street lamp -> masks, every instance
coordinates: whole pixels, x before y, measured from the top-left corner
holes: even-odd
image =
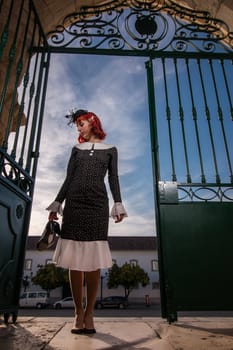
[[[100,290],[100,299],[102,302],[103,296],[103,279],[107,277],[107,273],[106,271],[105,275],[101,275],[100,277],[101,281]]]
[[[29,286],[29,277],[26,275],[27,276],[23,277],[23,282],[24,292],[26,292]]]

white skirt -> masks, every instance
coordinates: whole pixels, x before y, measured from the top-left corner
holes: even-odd
[[[101,269],[108,268],[112,267],[112,259],[110,250],[109,245],[107,241],[78,241],[70,240],[59,238],[57,244],[53,257],[53,261],[57,266],[72,270],[85,271],[83,272],[94,271]]]

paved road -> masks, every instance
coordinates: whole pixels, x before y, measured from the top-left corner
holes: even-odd
[[[155,303],[148,307],[143,304],[132,304],[126,309],[121,310],[117,309],[107,309],[95,310],[95,317],[117,317],[115,318],[124,317],[161,317],[161,313],[160,304]],[[73,309],[67,309],[55,310],[51,308],[43,309],[40,310],[31,308],[20,308],[19,311],[18,316],[46,317],[73,317],[74,311]],[[195,311],[191,312],[188,311],[184,312],[178,312],[178,318],[183,316],[188,317],[233,317],[233,311]]]
[[[161,317],[160,307],[160,303],[157,304],[153,304],[148,307],[143,304],[134,304],[130,305],[127,309],[123,309],[123,310],[111,308],[107,309],[95,310],[95,317]],[[43,309],[38,310],[33,308],[20,308],[19,311],[18,316],[24,316],[47,317],[58,317],[56,316],[65,317],[73,317],[74,311],[73,309],[65,309],[55,310],[51,308]]]

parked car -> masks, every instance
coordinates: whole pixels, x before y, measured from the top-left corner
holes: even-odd
[[[54,303],[53,306],[56,309],[69,308],[73,308],[74,306],[74,302],[72,297],[67,297]]]
[[[20,297],[19,302],[19,306],[22,307],[35,307],[39,309],[46,307],[49,303],[49,297],[47,292],[40,291],[38,292],[24,292]]]
[[[99,309],[104,308],[110,307],[114,308],[113,307],[121,309],[128,307],[128,301],[127,297],[117,296],[108,296],[110,297],[106,297],[101,300],[101,299],[96,301],[95,306],[95,308]]]

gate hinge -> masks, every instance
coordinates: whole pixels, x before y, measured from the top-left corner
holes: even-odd
[[[159,197],[160,203],[167,203],[174,204],[178,204],[178,191],[177,182],[161,181],[159,181]]]

